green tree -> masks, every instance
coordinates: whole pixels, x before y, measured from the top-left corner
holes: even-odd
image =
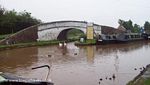
[[[150,22],[146,21],[144,24],[144,29],[146,33],[150,33]]]
[[[31,13],[24,11],[19,13],[17,19],[16,17],[17,20],[16,25],[17,25],[16,29],[17,27],[16,31],[18,31],[24,28],[37,24],[41,23],[41,21],[37,19],[32,17],[31,14]]]
[[[126,22],[125,21],[120,19],[119,18],[118,22],[120,25],[124,25],[122,24]]]
[[[136,24],[135,23],[133,27],[133,22],[130,20],[126,21],[119,19],[118,23],[124,27],[125,28],[127,28],[125,29],[134,33],[139,33],[140,31],[140,25]]]
[[[132,21],[130,19],[129,21],[125,21],[123,24],[123,25],[126,29],[131,31],[132,33],[133,28]]]
[[[7,35],[7,32],[12,33],[16,32],[14,30],[16,27],[16,23],[15,25],[17,14],[18,13],[14,11],[16,10],[11,10],[13,11],[6,11],[4,15],[4,19],[2,23],[2,25],[5,31],[2,33],[6,33]]]
[[[0,34],[8,34],[16,32],[26,28],[30,26],[35,25],[41,23],[41,20],[35,18],[31,16],[31,13],[25,11],[21,12],[19,12],[19,13],[14,10],[10,10],[10,11],[5,9],[0,6]]]
[[[2,8],[0,4],[0,16],[2,16],[4,14],[5,10],[3,7]]]
[[[135,23],[132,31],[134,33],[140,33],[141,28],[140,25],[136,24]]]

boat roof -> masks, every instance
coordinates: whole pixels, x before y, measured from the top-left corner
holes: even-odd
[[[15,76],[9,73],[0,73],[0,85],[17,85],[15,84],[20,85],[53,85],[53,83],[45,81],[43,81],[35,79],[22,78],[22,77]]]
[[[6,80],[4,77],[0,76],[0,82],[1,82]]]

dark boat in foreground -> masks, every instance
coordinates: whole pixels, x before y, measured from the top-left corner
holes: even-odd
[[[0,72],[0,85],[54,85],[51,81],[47,81],[49,73],[49,72],[48,70],[48,74],[45,81],[40,80],[36,79],[32,79],[24,78],[12,75],[13,74],[8,73],[4,73]],[[33,68],[31,69],[35,69],[44,67],[48,67],[49,70],[51,68],[47,65],[43,65],[45,66],[41,66]]]

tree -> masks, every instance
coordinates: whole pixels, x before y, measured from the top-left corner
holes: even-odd
[[[0,6],[0,34],[8,34],[16,32],[26,28],[30,26],[35,25],[41,23],[41,20],[35,18],[31,16],[31,13],[25,11],[21,12],[19,12],[19,13],[14,10],[10,10],[10,11],[5,9]]]
[[[124,25],[122,24],[126,22],[125,21],[120,19],[119,18],[118,22],[120,25]]]
[[[5,10],[5,9],[0,6],[0,16],[2,16],[4,14]]]
[[[132,31],[134,33],[140,33],[141,32],[141,28],[140,25],[136,24],[135,23]]]
[[[124,27],[128,30],[132,31],[133,29],[132,21],[130,20],[128,21],[127,21],[124,23],[123,24]]]
[[[119,19],[118,23],[124,27],[125,28],[127,28],[125,29],[134,33],[139,33],[141,28],[140,25],[136,24],[135,23],[133,27],[133,22],[130,20],[126,21]]]
[[[124,27],[127,29],[125,30],[130,30],[132,33],[133,29],[133,25],[131,20],[127,21],[126,21],[119,19],[118,23]]]
[[[150,33],[150,24],[147,20],[144,25],[144,29],[146,33]]]

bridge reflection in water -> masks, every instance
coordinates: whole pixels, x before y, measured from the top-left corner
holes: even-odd
[[[46,69],[39,70],[33,71],[29,68],[36,66],[47,64],[51,65],[51,74],[48,78],[52,78],[53,82],[57,85],[70,85],[74,84],[81,85],[98,85],[99,79],[103,78],[101,85],[124,85],[140,72],[140,70],[135,71],[134,68],[136,67],[140,67],[145,66],[149,64],[150,56],[149,58],[150,52],[150,43],[148,42],[132,42],[134,43],[122,44],[101,45],[97,46],[74,46],[74,43],[68,43],[66,47],[61,48],[57,45],[52,46],[34,47],[25,48],[9,50],[1,51],[0,54],[0,71],[6,72],[10,72],[15,74],[27,77],[30,77],[35,78],[33,77],[44,79]],[[112,77],[113,74],[115,74],[116,78],[114,81],[107,80],[104,78],[108,77]]]
[[[88,46],[86,47],[87,51],[86,54],[87,52],[87,62],[92,63],[94,63],[94,46]]]

